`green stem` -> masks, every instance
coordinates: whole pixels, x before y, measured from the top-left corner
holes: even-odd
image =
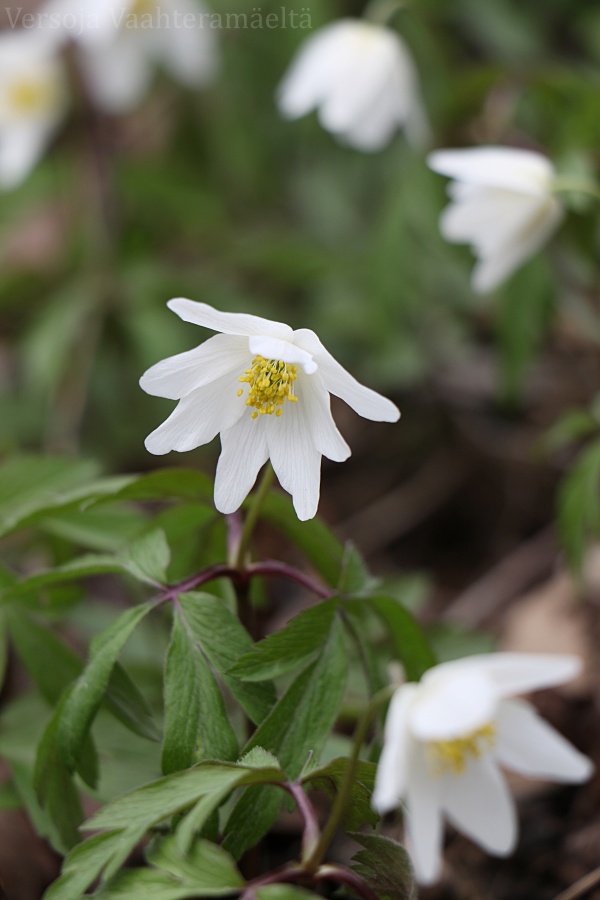
[[[600,201],[600,188],[595,184],[585,181],[579,181],[574,179],[564,178],[557,178],[552,184],[552,190],[554,193],[567,192],[576,192],[585,194],[599,201]]]
[[[359,761],[362,747],[366,740],[374,715],[381,705],[388,701],[396,687],[388,686],[375,694],[357,724],[353,740],[353,747],[328,819],[321,833],[320,838],[307,858],[301,861],[307,872],[316,872],[338,828],[349,800]]]
[[[241,571],[244,567],[251,539],[253,534],[265,499],[269,491],[274,479],[274,472],[271,463],[267,462],[258,487],[252,498],[252,502],[245,520],[237,551],[233,564],[235,568]]]
[[[373,0],[368,4],[363,13],[363,19],[373,24],[381,26],[385,26],[389,25],[393,17],[403,8],[404,4],[401,0]]]

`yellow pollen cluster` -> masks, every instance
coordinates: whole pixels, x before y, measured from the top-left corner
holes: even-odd
[[[297,398],[293,393],[293,384],[297,377],[297,366],[278,360],[268,360],[261,356],[256,356],[252,362],[252,367],[246,370],[244,375],[240,377],[238,381],[248,383],[249,388],[246,405],[255,408],[251,418],[256,419],[259,414],[274,414],[281,416],[283,404],[286,399],[292,402],[296,402]],[[237,392],[240,398],[244,392],[242,388]]]
[[[468,758],[478,758],[485,752],[494,746],[496,734],[494,724],[490,723],[461,738],[445,741],[432,741],[427,743],[427,753],[433,774],[440,775],[448,771],[457,775],[463,772]]]
[[[23,78],[10,85],[9,90],[8,98],[11,108],[20,113],[33,113],[47,109],[52,104],[53,93],[50,87],[39,79],[29,78]]]

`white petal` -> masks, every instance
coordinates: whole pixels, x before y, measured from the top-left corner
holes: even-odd
[[[281,486],[292,495],[295,511],[301,521],[313,518],[317,511],[320,489],[321,453],[315,448],[309,412],[303,396],[303,379],[298,378],[294,390],[299,400],[295,403],[285,402],[281,418],[271,414],[262,416],[264,423],[271,462]]]
[[[302,394],[302,403],[305,405],[309,421],[314,445],[317,451],[333,461],[341,462],[347,459],[351,454],[351,450],[337,428],[331,414],[329,394],[323,386],[319,375],[311,377],[302,378],[301,382]]]
[[[220,431],[231,428],[247,410],[244,400],[237,396],[239,385],[237,372],[224,375],[207,385],[196,389],[182,399],[167,420],[146,438],[145,445],[147,450],[156,455],[162,455],[172,450],[181,452],[188,451],[209,442]]]
[[[308,329],[299,329],[294,332],[295,343],[312,354],[319,367],[319,372],[324,386],[327,391],[341,398],[360,415],[370,420],[377,421],[395,422],[399,419],[400,413],[397,407],[389,400],[378,393],[362,385],[336,361],[323,345],[315,333]]]
[[[204,15],[209,13],[204,5],[183,0],[177,0],[172,6],[170,22],[164,27],[150,30],[160,40],[159,56],[172,75],[182,83],[190,86],[201,85],[211,81],[216,74],[218,66],[218,56],[216,30],[204,24]],[[184,25],[186,15],[192,16],[190,20],[199,24],[190,29]]]
[[[508,242],[545,206],[546,198],[533,197],[520,193],[492,188],[472,188],[463,200],[449,205],[443,212],[440,218],[440,231],[445,239],[452,242],[460,242],[467,241],[473,245],[479,255],[489,256]]]
[[[534,151],[503,147],[491,147],[470,148],[457,150],[441,150],[431,153],[426,160],[432,170],[444,175],[469,183],[512,190],[535,195],[547,195],[550,190],[554,171],[552,163],[543,155]]]
[[[49,137],[49,131],[45,123],[33,122],[7,129],[0,132],[0,187],[7,189],[12,189],[22,182],[39,160],[44,150]]]
[[[231,313],[225,313],[215,309],[207,304],[190,300],[185,298],[175,298],[168,301],[167,306],[184,321],[226,334],[232,334],[250,336],[269,336],[289,340],[294,336],[291,328],[285,324],[271,321],[263,318],[247,314]]]
[[[217,334],[207,340],[196,348],[162,360],[144,373],[139,382],[142,389],[150,395],[173,399],[179,399],[194,390],[231,372],[237,372],[238,376],[242,375],[251,362],[247,338],[234,335]]]
[[[443,827],[441,807],[441,779],[430,777],[427,766],[423,745],[413,739],[409,739],[408,750],[407,811],[405,820],[408,846],[414,864],[416,879],[423,884],[430,884],[437,880],[439,873]]]
[[[448,670],[460,667],[467,672],[472,669],[485,672],[493,684],[497,697],[508,697],[518,694],[555,686],[568,682],[577,676],[581,671],[582,663],[578,657],[571,655],[537,654],[513,653],[508,652],[476,655],[437,666],[436,670]]]
[[[309,375],[317,371],[318,367],[309,353],[290,342],[274,337],[261,335],[250,337],[249,346],[252,355],[262,355],[265,359],[278,360],[291,364],[300,364],[304,370]]]
[[[123,30],[113,41],[90,43],[80,50],[80,57],[86,83],[96,103],[105,111],[115,114],[121,114],[129,112],[139,105],[149,87],[153,73],[151,63],[144,54],[142,49],[128,31]]]
[[[268,459],[268,450],[262,420],[253,420],[250,415],[244,415],[233,427],[221,433],[222,451],[218,461],[215,482],[215,506],[221,512],[227,514],[234,512],[238,509],[253,486],[260,469]]]
[[[393,33],[384,28],[356,20],[347,22],[344,31],[338,31],[338,64],[329,84],[320,109],[319,119],[325,129],[342,134],[354,125],[359,126],[360,120],[374,98],[388,86],[397,51]]]
[[[344,32],[347,22],[339,21],[318,30],[303,43],[280,84],[277,91],[277,101],[280,113],[287,118],[294,119],[305,115],[318,105],[325,95],[332,76],[334,76],[339,63],[338,34]]]
[[[411,708],[410,725],[412,733],[418,738],[424,741],[452,740],[473,732],[493,720],[497,703],[496,695],[490,679],[479,669],[464,670],[459,667],[455,670],[446,670],[441,666],[430,669],[425,675],[420,685],[420,691]]]
[[[590,777],[594,768],[592,762],[575,748],[553,728],[538,715],[534,708],[524,701],[516,700],[505,700],[500,705],[496,718],[497,734],[496,755],[500,762],[507,767],[524,775],[550,779],[563,782],[581,782]]]
[[[517,826],[514,803],[504,780],[488,754],[476,759],[468,761],[464,772],[459,774],[448,773],[439,777],[442,783],[442,805],[450,820],[461,831],[481,846],[486,852],[503,856],[509,854],[514,848],[517,836]]]
[[[550,197],[544,209],[540,210],[537,217],[524,224],[522,231],[514,235],[511,243],[502,248],[497,254],[488,259],[481,259],[474,270],[472,280],[473,289],[479,293],[484,293],[493,289],[512,273],[527,259],[536,253],[547,240],[563,218],[563,210],[558,201]]]
[[[410,736],[408,729],[408,712],[413,698],[419,687],[415,684],[405,684],[398,688],[391,699],[386,717],[383,748],[378,764],[372,798],[372,806],[378,813],[383,814],[399,806],[407,788],[408,778],[408,756]]]

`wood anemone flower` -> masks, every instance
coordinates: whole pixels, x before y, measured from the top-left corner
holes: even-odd
[[[530,703],[512,698],[517,694],[561,684],[579,674],[580,660],[573,656],[498,653],[468,657],[428,669],[420,683],[406,683],[395,691],[386,718],[384,745],[378,767],[372,803],[375,810],[383,814],[405,802],[407,841],[418,881],[428,885],[439,877],[444,817],[489,853],[503,857],[513,851],[517,837],[515,805],[500,770],[501,766],[527,776],[574,783],[585,781],[592,773],[594,765],[539,716]]]
[[[521,149],[489,146],[456,150],[438,150],[428,156],[428,165],[434,171],[453,179],[448,189],[451,202],[441,215],[440,228],[443,237],[450,242],[469,243],[478,260],[472,275],[472,289],[478,293],[486,293],[496,288],[547,242],[562,220],[564,213],[563,205],[552,191],[556,173],[552,163],[540,153]]]
[[[321,126],[336,136],[344,143],[359,150],[374,152],[385,147],[398,129],[404,128],[409,139],[422,144],[428,131],[419,93],[417,73],[409,50],[398,34],[386,27],[358,19],[342,19],[318,30],[303,43],[278,88],[277,101],[281,114],[288,119],[298,119],[316,108]]]
[[[391,401],[359,383],[330,355],[314,332],[307,329],[292,330],[289,326],[252,315],[220,312],[205,304],[178,297],[167,304],[182,320],[220,332],[194,349],[159,362],[142,375],[140,386],[149,394],[180,401],[168,419],[147,437],[145,445],[149,452],[160,455],[172,450],[187,451],[207,443],[220,433],[222,450],[217,467],[215,486],[215,506],[223,513],[235,512],[249,493],[263,464],[270,459],[282,487],[292,495],[295,510],[301,521],[315,516],[319,500],[321,455],[338,462],[347,459],[351,451],[334,423],[330,409],[330,393],[340,397],[361,416],[376,421],[396,422],[401,413]]]

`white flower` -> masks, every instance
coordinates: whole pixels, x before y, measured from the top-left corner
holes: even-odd
[[[392,402],[357,382],[327,351],[315,333],[307,329],[292,330],[288,325],[246,314],[224,313],[204,304],[178,297],[167,304],[183,320],[221,332],[194,349],[159,362],[143,375],[139,384],[149,394],[181,401],[168,419],[146,439],[145,446],[153,454],[190,450],[207,443],[220,432],[222,451],[217,466],[214,503],[221,512],[230,513],[238,509],[255,482],[258,471],[269,458],[282,487],[292,494],[295,510],[301,521],[315,516],[319,498],[321,455],[338,462],[347,459],[351,451],[336,427],[331,414],[329,393],[340,397],[360,415],[371,420],[395,422],[401,414]]]
[[[419,95],[417,75],[408,48],[396,33],[385,27],[357,19],[343,19],[320,29],[307,39],[292,62],[278,89],[277,101],[280,111],[286,118],[297,119],[318,108],[320,124],[348,145],[363,151],[378,151],[388,144],[397,129],[404,127],[410,140],[423,141],[427,131]]]
[[[47,36],[35,31],[4,31],[0,36],[0,187],[7,189],[15,187],[24,179],[39,160],[66,110],[67,96],[65,73],[56,52],[56,44]]]
[[[450,205],[441,213],[440,226],[442,236],[450,242],[469,242],[478,259],[472,278],[473,289],[480,294],[493,290],[546,242],[562,220],[564,208],[552,191],[555,172],[552,163],[540,153],[520,149],[497,147],[481,147],[459,150],[440,150],[429,155],[428,164],[434,171],[455,179],[449,186]]]
[[[419,881],[430,884],[438,878],[443,831],[443,815],[487,852],[501,856],[511,853],[516,841],[517,828],[514,804],[498,766],[502,765],[520,774],[565,782],[581,782],[589,777],[593,769],[591,762],[545,722],[527,702],[510,698],[516,694],[557,685],[573,678],[581,668],[578,658],[571,656],[499,653],[462,659],[432,667],[418,684],[409,683],[398,688],[391,701],[385,726],[384,745],[378,768],[372,802],[375,809],[383,814],[405,801],[407,839]]]
[[[84,77],[88,90],[99,107],[110,113],[126,113],[138,106],[150,86],[156,65],[162,65],[178,82],[191,87],[201,86],[213,78],[217,65],[217,50],[215,30],[203,25],[207,9],[197,0],[52,0],[47,9],[49,15],[62,24],[64,38],[70,38],[77,43]],[[70,27],[74,21],[78,27]]]

